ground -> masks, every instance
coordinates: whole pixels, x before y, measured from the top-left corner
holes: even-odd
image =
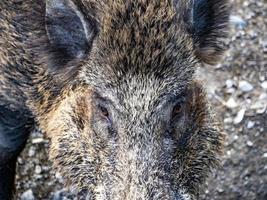
[[[231,37],[227,43],[229,49],[220,65],[215,66],[199,66],[198,78],[203,80],[208,91],[209,97],[227,136],[225,154],[222,160],[222,165],[211,177],[207,182],[207,185],[200,199],[205,200],[267,200],[267,4],[266,0],[232,0],[231,29]],[[55,174],[51,169],[51,164],[48,160],[47,153],[49,143],[38,130],[32,134],[26,148],[19,159],[18,165],[17,184],[17,199],[26,200],[40,199],[43,200],[55,200],[61,197],[60,199],[68,200],[75,199],[64,190],[62,184],[63,181],[59,174]]]

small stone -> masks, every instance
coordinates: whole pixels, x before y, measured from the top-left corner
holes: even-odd
[[[239,28],[239,29],[243,29],[245,28],[247,24],[245,20],[244,20],[239,16],[235,15],[231,15],[230,18],[230,23],[235,26]]]
[[[260,97],[259,100],[255,102],[255,103],[250,106],[250,109],[255,110],[256,110],[257,115],[258,114],[262,114],[265,113],[265,112],[267,108],[267,104],[264,95],[262,100],[260,95]]]
[[[48,166],[42,166],[42,170],[45,171],[49,171],[50,167]]]
[[[231,87],[235,86],[235,81],[231,79],[227,79],[229,80],[226,80],[225,84],[227,88],[233,88]]]
[[[34,138],[33,140],[32,138],[32,143],[35,144],[43,143],[44,141],[44,139],[42,138]]]
[[[241,109],[238,113],[236,117],[234,119],[234,124],[240,124],[238,123],[242,122],[243,119],[245,115],[246,109]]]
[[[267,106],[267,105],[265,105],[260,109],[259,109],[256,111],[258,115],[259,114],[264,114],[266,112]]]
[[[267,81],[265,81],[261,83],[261,86],[262,88],[267,90]]]
[[[228,88],[224,91],[228,94],[232,94],[235,93],[236,89],[234,88]]]
[[[43,176],[39,174],[37,175],[35,175],[35,179],[38,180],[44,179],[43,178]]]
[[[230,97],[228,101],[227,101],[225,105],[227,108],[232,108],[230,109],[235,108],[238,106],[238,105],[233,97]]]
[[[20,156],[17,161],[19,163],[17,164],[23,165],[24,163],[24,161]]]
[[[40,167],[38,164],[35,168],[35,172],[36,174],[40,174],[42,171],[41,165]]]
[[[224,121],[224,123],[229,124],[233,123],[233,119],[231,118],[225,118]]]
[[[253,144],[251,141],[247,141],[247,146],[252,147],[253,145]]]
[[[34,150],[33,145],[29,150],[28,155],[30,156],[28,157],[33,157],[35,154],[35,148]]]
[[[248,129],[252,129],[254,127],[255,123],[256,122],[250,121],[248,121],[247,126]]]
[[[220,193],[223,193],[224,191],[224,189],[219,187],[218,189],[217,187],[217,191]]]
[[[251,105],[250,108],[250,109],[254,110],[258,110],[264,108],[265,104],[265,102],[261,101],[257,101]]]
[[[265,82],[265,76],[264,75],[260,75],[259,78],[259,80],[263,82],[264,80]]]
[[[236,136],[235,134],[234,139],[236,142],[239,138],[239,136],[237,135]]]
[[[262,93],[259,97],[260,100],[266,100],[267,103],[267,93]]]
[[[267,53],[267,41],[263,41],[262,44],[264,54],[265,53]]]
[[[252,91],[254,87],[253,88],[253,84],[252,86],[249,82],[245,81],[240,81],[239,84],[239,89],[244,92],[248,92]]]
[[[262,155],[264,156],[262,157],[267,158],[267,152]]]
[[[26,191],[21,195],[21,200],[35,200],[35,198],[32,190],[30,189]]]

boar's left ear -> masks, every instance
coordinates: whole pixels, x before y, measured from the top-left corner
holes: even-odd
[[[192,0],[193,6],[193,10],[191,13],[192,17],[191,18],[191,29],[190,31],[192,35],[195,44],[196,52],[197,56],[202,62],[210,64],[216,64],[220,59],[225,49],[224,40],[227,36],[229,15],[230,9],[228,0]]]
[[[84,57],[89,51],[96,32],[93,20],[85,17],[76,5],[70,0],[46,0],[46,31],[50,45],[50,54],[52,54],[52,59],[54,63],[57,67],[61,67],[65,64],[74,59]]]

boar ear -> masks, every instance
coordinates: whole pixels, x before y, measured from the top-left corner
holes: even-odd
[[[53,54],[53,59],[56,64],[60,64],[61,66],[74,59],[83,57],[87,54],[90,49],[91,44],[95,34],[95,29],[93,21],[85,17],[75,4],[70,0],[46,0],[46,30],[51,49],[51,54]]]
[[[192,33],[196,49],[196,53],[198,58],[203,62],[210,64],[216,64],[220,59],[225,49],[224,39],[226,39],[228,26],[229,10],[230,9],[228,0],[193,0],[192,24],[191,34]]]

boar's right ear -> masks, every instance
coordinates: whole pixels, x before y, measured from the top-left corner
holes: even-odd
[[[87,54],[90,49],[96,32],[94,20],[84,16],[80,9],[76,6],[72,0],[46,0],[46,32],[48,37],[49,43],[50,48],[49,53],[52,58],[50,58],[53,65],[58,68],[62,67],[70,61],[79,58],[83,58]]]

